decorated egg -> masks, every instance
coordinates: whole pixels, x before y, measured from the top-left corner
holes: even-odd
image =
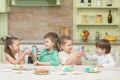
[[[34,52],[34,48],[30,48],[30,51],[33,52]]]
[[[68,72],[72,71],[72,67],[70,66],[64,66],[63,69],[63,71]]]
[[[20,67],[19,63],[18,65],[17,63],[15,66],[16,69],[19,69]]]
[[[22,69],[26,68],[27,67],[23,64],[21,64],[20,67]]]

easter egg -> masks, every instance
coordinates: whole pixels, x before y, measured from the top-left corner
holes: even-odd
[[[91,70],[90,66],[88,66],[84,69],[87,71],[91,71]]]
[[[34,52],[34,48],[30,48],[30,51],[33,52]]]
[[[72,71],[72,67],[70,66],[64,66],[63,69],[66,73],[67,72]]]
[[[21,68],[20,67],[20,65],[16,64],[15,67],[17,69]]]
[[[21,69],[24,69],[25,67],[24,63],[23,65],[22,63],[20,66]]]

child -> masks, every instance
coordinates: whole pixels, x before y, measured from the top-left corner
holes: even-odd
[[[80,58],[81,54],[79,53],[83,53],[81,51],[77,51],[77,52],[73,54],[72,51],[73,46],[72,45],[72,40],[69,36],[65,35],[63,35],[60,39],[60,46],[62,50],[63,51],[59,52],[59,57],[62,65],[80,65],[81,63]]]
[[[55,66],[59,65],[60,61],[59,60],[58,53],[60,50],[57,44],[58,35],[57,34],[53,32],[51,32],[47,33],[44,37],[45,41],[44,45],[45,43],[45,48],[40,52],[40,56],[38,57],[38,61],[41,61],[39,62],[35,62],[35,65],[48,66],[50,65]]]
[[[84,54],[85,59],[89,60],[96,61],[96,65],[99,67],[114,67],[116,64],[114,60],[113,59],[112,55],[110,54],[111,48],[111,46],[108,40],[102,39],[100,41],[99,39],[96,43],[96,49],[95,54],[92,55]]]
[[[20,42],[18,38],[14,37],[6,37],[4,50],[5,52],[5,61],[2,63],[9,64],[23,64],[24,62],[24,57],[28,54],[32,56],[33,56],[33,57],[35,61],[35,58],[33,54],[32,54],[30,50],[25,50],[25,51],[23,54],[22,52],[19,48]]]

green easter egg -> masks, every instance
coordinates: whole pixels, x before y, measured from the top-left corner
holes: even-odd
[[[17,69],[21,68],[20,67],[20,65],[16,64],[15,67]]]

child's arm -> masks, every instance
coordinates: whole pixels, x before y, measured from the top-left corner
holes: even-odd
[[[89,55],[89,53],[86,53],[83,55],[85,59],[92,61],[96,61],[97,59],[97,55],[95,51],[92,55]]]
[[[79,56],[77,59],[77,63],[76,61],[77,65],[81,65],[81,58]]]
[[[33,53],[32,52],[29,54],[32,58],[34,63],[35,62],[37,61],[37,59]]]
[[[41,62],[37,61],[33,64],[36,66],[50,66],[50,62]]]
[[[22,62],[24,58],[27,53],[24,53],[18,58],[16,60],[11,57],[8,53],[5,53],[6,59],[12,64],[18,64],[22,63]]]
[[[22,52],[23,51],[19,50],[18,55],[19,57],[22,56]],[[24,59],[22,59],[22,62],[21,60],[20,64],[24,64]]]
[[[115,67],[116,65],[116,63],[111,55],[108,54],[109,57],[107,57],[108,59],[107,63],[99,64],[96,66],[101,67],[107,67],[105,68],[110,67]]]
[[[73,56],[66,60],[65,65],[70,65],[74,63],[78,64],[77,63],[77,61],[79,64],[80,62],[78,62],[78,59],[79,57],[79,60],[82,52],[83,51],[77,51]]]

